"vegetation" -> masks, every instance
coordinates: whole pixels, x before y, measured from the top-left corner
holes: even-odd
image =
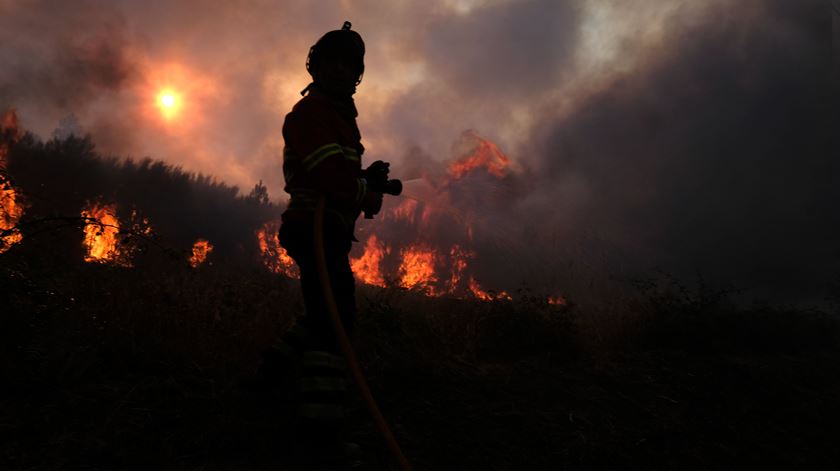
[[[239,198],[233,188],[147,160],[140,163],[99,159],[86,139],[43,142],[24,137],[9,162],[10,173],[29,201],[24,239],[0,257],[0,469],[288,469],[292,435],[291,414],[282,395],[244,387],[258,370],[262,351],[290,326],[303,308],[296,281],[269,272],[235,241],[277,212],[262,196]],[[360,318],[354,340],[374,393],[416,470],[681,469],[818,468],[840,459],[835,443],[840,415],[840,323],[836,312],[768,307],[743,308],[730,304],[726,293],[687,289],[672,280],[639,282],[633,295],[617,297],[599,306],[551,305],[522,291],[510,301],[485,302],[424,295],[396,288],[359,287]],[[144,242],[134,268],[83,262],[79,226],[36,222],[51,215],[75,214],[85,201],[102,195],[155,213],[157,239]],[[369,451],[372,469],[389,469],[389,459],[360,402],[353,403],[350,435]],[[209,236],[208,231],[229,236],[216,258],[192,269],[184,253],[196,236]],[[191,214],[186,221],[166,213]]]

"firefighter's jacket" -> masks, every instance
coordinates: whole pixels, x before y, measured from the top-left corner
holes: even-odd
[[[283,170],[286,184],[284,189],[290,196],[289,206],[283,216],[284,223],[299,223],[310,224],[318,198],[322,195],[327,197],[325,218],[328,224],[334,221],[352,240],[355,221],[360,213],[368,191],[361,165],[361,156],[364,150],[356,120],[356,111],[351,99],[344,103],[337,103],[322,92],[315,88],[299,101],[286,116],[283,128],[284,141]]]

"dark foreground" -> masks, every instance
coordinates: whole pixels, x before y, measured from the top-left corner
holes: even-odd
[[[608,310],[551,307],[535,300],[495,303],[425,298],[415,293],[363,289],[357,344],[374,393],[416,470],[680,469],[828,468],[840,458],[836,442],[840,432],[840,358],[837,317],[824,313],[761,309],[735,311],[718,300],[656,296]],[[0,470],[65,469],[290,470],[292,433],[287,405],[271,394],[243,387],[257,370],[259,352],[288,327],[301,306],[295,283],[254,269],[208,267],[159,271],[81,265],[57,275],[19,260],[0,264],[0,375]],[[358,400],[350,435],[366,449],[371,469],[394,469]]]

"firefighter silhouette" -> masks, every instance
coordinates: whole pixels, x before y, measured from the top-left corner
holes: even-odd
[[[323,239],[327,268],[335,300],[346,331],[352,331],[356,318],[355,283],[348,256],[354,237],[355,221],[363,211],[369,218],[381,209],[384,188],[376,188],[387,182],[388,164],[379,160],[363,170],[361,135],[356,123],[357,112],[353,96],[364,72],[364,42],[346,21],[342,29],[328,32],[311,47],[305,65],[313,80],[301,93],[303,97],[286,116],[283,128],[284,147],[283,164],[286,191],[291,196],[279,232],[280,243],[299,266],[305,313],[275,348],[287,358],[293,358],[296,383],[299,449],[327,469],[342,469],[338,460],[347,459],[341,449],[347,445],[340,437],[344,419],[348,385],[345,372],[345,360],[340,352],[320,281],[313,240],[315,210],[319,198],[326,197]]]

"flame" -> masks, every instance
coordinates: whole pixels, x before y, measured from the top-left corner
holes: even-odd
[[[80,212],[82,217],[96,222],[85,222],[83,243],[87,252],[84,259],[87,262],[110,263],[125,266],[130,266],[129,262],[118,246],[119,222],[116,216],[116,204],[105,205],[92,204]]]
[[[430,224],[431,217],[433,213],[433,209],[432,206],[428,205],[424,205],[423,212],[422,210],[421,218],[422,224],[426,226]]]
[[[467,260],[475,255],[474,253],[463,250],[457,245],[452,247],[450,251],[451,263],[451,275],[449,280],[447,283],[447,292],[450,294],[455,294],[460,284],[468,264]]]
[[[19,138],[19,132],[16,113],[13,109],[4,113],[0,125],[0,165],[0,253],[4,253],[24,238],[16,227],[25,210],[20,200],[20,196],[13,186],[6,172],[8,147],[8,142],[16,142]]]
[[[299,271],[294,261],[280,244],[278,236],[278,232],[280,224],[278,221],[271,221],[264,224],[262,228],[258,229],[256,233],[262,258],[264,264],[271,272],[281,274],[291,278],[299,278]]]
[[[508,300],[512,299],[510,295],[506,291],[492,292],[484,291],[473,277],[470,277],[469,284],[469,288],[473,295],[478,299],[485,301]]]
[[[375,235],[371,235],[366,241],[364,253],[359,259],[351,259],[351,267],[353,272],[358,279],[364,283],[385,288],[386,284],[381,271],[381,263],[385,255],[390,254],[390,248],[380,242]]]
[[[9,109],[3,114],[2,121],[0,121],[0,129],[2,132],[3,141],[17,142],[20,137],[20,128],[19,128],[17,115],[15,109]]]
[[[18,203],[18,197],[15,190],[5,178],[0,178],[0,234],[4,234],[0,238],[0,253],[3,253],[10,249],[13,245],[22,241],[23,237],[16,227],[23,213],[23,209],[22,205]]]
[[[435,291],[433,285],[438,280],[435,274],[435,261],[436,255],[433,249],[419,245],[414,245],[400,250],[402,259],[399,269],[399,283],[401,287],[412,289],[416,288],[430,295],[434,295]]]
[[[396,220],[403,220],[409,222],[410,224],[414,224],[418,204],[417,200],[411,199],[404,199],[397,207],[390,211],[389,216]]]
[[[206,261],[208,255],[213,251],[214,247],[205,239],[198,239],[194,244],[192,248],[192,255],[189,260],[190,265],[195,268],[202,264]]]
[[[548,296],[547,301],[549,305],[563,306],[567,306],[567,301],[565,297],[561,295],[557,295],[559,296]]]
[[[473,137],[479,142],[474,150],[469,154],[449,164],[449,173],[455,179],[459,179],[470,173],[477,168],[483,168],[489,173],[499,178],[503,178],[507,175],[511,161],[498,149],[497,145],[474,134],[469,137]]]

